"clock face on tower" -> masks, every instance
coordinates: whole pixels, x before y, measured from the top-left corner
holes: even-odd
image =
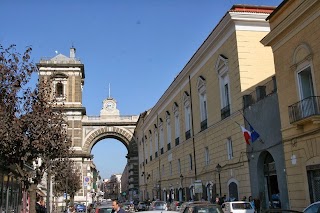
[[[114,107],[114,103],[109,101],[108,102],[107,101],[105,105],[106,109],[113,109]]]

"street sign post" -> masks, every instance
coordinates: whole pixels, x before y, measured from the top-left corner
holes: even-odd
[[[195,193],[203,193],[202,182],[201,180],[196,180],[195,179],[194,184]]]
[[[88,176],[84,176],[84,183],[83,181],[84,185],[84,186],[88,186],[88,185],[90,181],[90,177]]]

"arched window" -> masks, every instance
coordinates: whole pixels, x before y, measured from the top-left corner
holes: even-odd
[[[300,119],[307,117],[316,113],[317,107],[317,99],[313,96],[316,96],[315,92],[315,88],[316,84],[314,82],[314,77],[312,59],[312,52],[310,47],[306,44],[300,44],[296,49],[294,53],[293,60],[293,68],[295,72],[298,91],[298,95],[300,103],[296,105],[295,104],[296,108],[292,109],[295,113],[295,114],[300,116]]]
[[[238,193],[238,187],[237,183],[233,182],[230,182],[228,187],[229,189],[229,197],[231,201],[235,200],[239,200]]]
[[[56,97],[63,97],[64,95],[64,87],[62,83],[60,82],[59,81],[56,85]]]
[[[52,80],[52,89],[53,97],[55,97],[57,101],[65,101],[67,92],[68,92],[67,90],[68,76],[64,74],[60,73],[57,73],[51,76]]]

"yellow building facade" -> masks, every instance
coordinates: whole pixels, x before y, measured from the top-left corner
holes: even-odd
[[[250,93],[255,85],[275,74],[271,47],[265,47],[260,41],[270,31],[269,24],[266,20],[275,7],[240,5],[234,5],[225,15],[174,80],[153,108],[141,114],[136,127],[134,135],[138,144],[139,154],[139,180],[140,200],[159,199],[167,201],[176,200],[182,201],[202,199],[213,201],[217,195],[240,199],[244,196],[249,197],[251,193],[247,152],[248,146],[245,141],[240,126],[244,126],[245,121],[242,114],[243,104],[243,95]]]
[[[320,200],[320,137],[319,116],[320,114],[319,101],[320,69],[320,44],[319,40],[320,34],[320,1],[308,0],[299,0],[291,1],[285,0],[279,6],[268,18],[271,28],[271,32],[261,41],[264,45],[269,46],[273,49],[277,82],[280,112],[282,136],[284,145],[286,172],[287,177],[290,208],[298,210],[301,210],[311,203]]]

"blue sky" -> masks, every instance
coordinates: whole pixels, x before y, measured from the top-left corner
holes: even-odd
[[[69,49],[73,44],[77,51],[76,55],[85,65],[86,78],[83,93],[83,104],[86,108],[87,115],[99,115],[103,100],[108,97],[108,84],[111,83],[111,96],[117,100],[121,115],[137,115],[153,106],[213,29],[226,12],[234,4],[279,5],[282,0],[57,0],[53,1],[45,0],[0,0],[0,20],[2,20],[0,34],[0,44],[6,47],[10,44],[16,44],[18,50],[22,51],[27,46],[33,46],[32,58],[35,63],[39,62],[41,57],[54,57],[57,51],[69,57]],[[121,142],[111,139],[107,139],[96,144],[93,148],[94,160],[102,177],[107,178],[114,173],[121,173],[126,163],[127,150]]]

